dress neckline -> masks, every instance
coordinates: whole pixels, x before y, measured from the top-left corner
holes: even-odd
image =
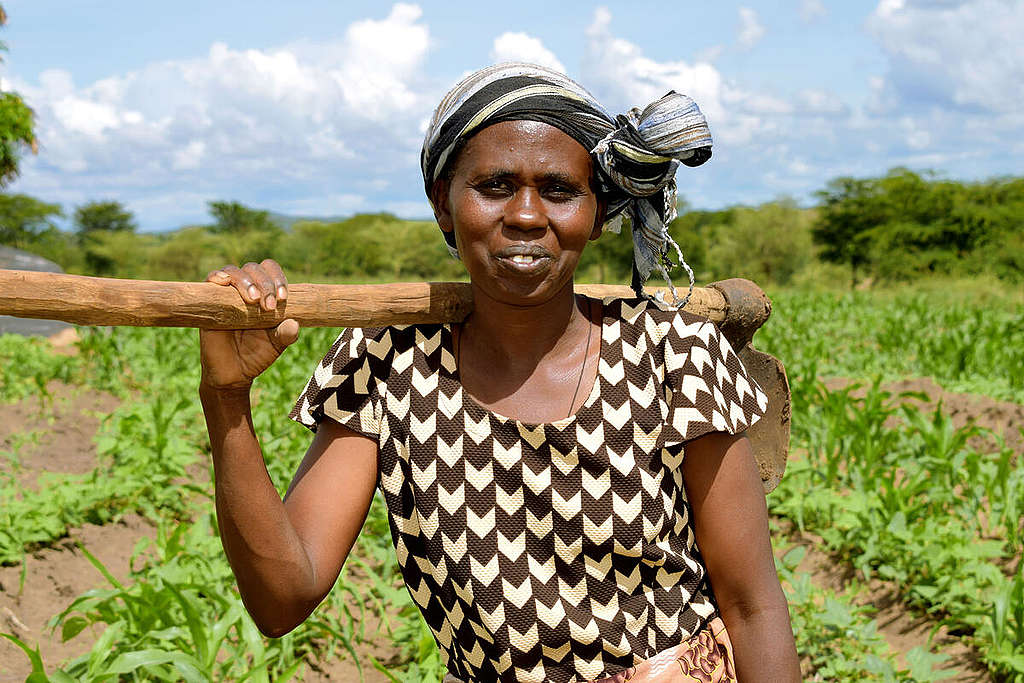
[[[451,356],[454,370],[448,371],[442,364],[441,371],[443,375],[458,385],[462,393],[464,403],[502,423],[511,423],[531,430],[545,426],[551,426],[561,430],[574,423],[583,412],[593,405],[600,395],[600,363],[606,358],[609,307],[603,298],[584,297],[601,306],[600,318],[601,322],[600,346],[597,360],[598,369],[587,397],[573,414],[557,420],[544,422],[529,422],[505,415],[484,406],[475,399],[465,388],[462,383],[460,371],[455,360],[454,340],[451,322],[443,323],[442,344]]]

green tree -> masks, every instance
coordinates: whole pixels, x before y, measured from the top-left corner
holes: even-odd
[[[825,189],[816,193],[821,202],[817,220],[812,229],[812,238],[821,248],[818,257],[825,261],[850,265],[851,284],[856,282],[858,270],[869,262],[871,250],[870,230],[885,221],[886,213],[880,200],[877,179],[858,179],[850,177],[841,177],[829,181]]]
[[[26,149],[37,154],[38,146],[34,131],[34,114],[31,108],[27,106],[18,94],[11,92],[0,93],[0,187],[4,187],[18,175],[21,157]],[[5,24],[7,18],[2,6],[0,4],[0,26]],[[0,42],[0,51],[6,50],[6,46]]]
[[[707,261],[716,279],[742,277],[761,283],[790,284],[796,274],[814,260],[807,211],[798,207],[792,199],[783,199],[755,207],[736,207],[731,212],[731,224],[719,225],[707,247]]]
[[[64,216],[60,205],[46,203],[25,194],[0,194],[0,243],[11,245],[17,247],[27,247],[40,233],[57,229],[52,219]]]
[[[93,201],[78,207],[74,212],[73,221],[78,231],[78,240],[82,249],[87,270],[93,275],[115,275],[119,270],[118,263],[133,260],[130,254],[137,242],[135,235],[136,224],[133,215],[117,201]]]
[[[252,209],[236,201],[210,201],[208,205],[210,213],[216,222],[211,228],[214,233],[244,233],[258,231],[280,232],[280,227],[272,221],[268,211]]]
[[[78,207],[74,212],[73,219],[75,225],[83,237],[95,232],[135,232],[137,225],[132,213],[123,206],[119,201],[93,201]]]

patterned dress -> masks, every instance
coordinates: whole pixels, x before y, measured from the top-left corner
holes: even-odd
[[[311,429],[329,417],[379,442],[379,487],[388,508],[391,533],[406,586],[436,638],[450,674],[465,681],[587,681],[615,674],[689,638],[718,614],[695,539],[681,469],[684,442],[712,431],[741,432],[765,413],[767,396],[748,376],[734,351],[713,323],[688,313],[667,309],[642,299],[604,300],[598,377],[583,406],[571,418],[530,425],[483,408],[463,390],[454,358],[450,324],[431,324],[345,330],[322,360],[290,415]]]

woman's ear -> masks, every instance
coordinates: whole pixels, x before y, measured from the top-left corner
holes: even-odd
[[[443,232],[452,232],[454,227],[449,204],[449,193],[450,181],[443,176],[435,181],[432,187],[431,196],[431,200],[436,221]]]

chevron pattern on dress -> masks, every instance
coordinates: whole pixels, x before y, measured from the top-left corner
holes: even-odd
[[[693,532],[681,471],[685,442],[712,431],[742,432],[764,414],[768,397],[746,373],[737,355],[717,328],[707,320],[641,299],[605,299],[598,376],[583,406],[572,417],[544,424],[527,424],[483,408],[461,388],[449,324],[415,325],[373,329],[346,328],[318,366],[290,415],[311,429],[328,417],[379,441],[379,487],[386,502],[393,541],[406,586],[436,638],[449,672],[463,680],[584,682],[611,675],[691,637],[718,613]]]

